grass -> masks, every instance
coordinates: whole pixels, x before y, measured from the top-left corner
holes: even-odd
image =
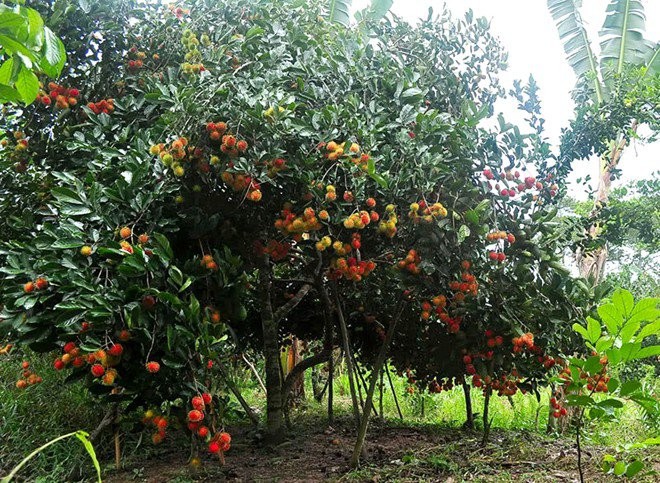
[[[436,394],[421,393],[417,391],[411,394],[406,391],[409,386],[405,378],[398,377],[391,371],[394,386],[406,425],[437,425],[450,428],[461,428],[466,419],[466,414],[463,390],[459,387]],[[550,390],[540,388],[541,397],[538,401],[534,395],[518,393],[511,398],[499,397],[491,398],[489,413],[493,420],[492,426],[499,429],[532,431],[545,435],[549,413]],[[626,403],[624,408],[617,410],[615,419],[610,422],[600,421],[587,428],[586,439],[589,443],[607,446],[614,446],[637,442],[644,439],[657,436],[657,429],[644,423],[642,410],[635,403]],[[261,408],[263,404],[264,393],[248,371],[240,371],[238,381],[246,400],[254,407]],[[348,375],[341,371],[335,378],[334,388],[335,410],[339,412],[350,412],[351,402]],[[395,400],[386,378],[384,380],[383,411],[386,419],[399,420]],[[307,398],[302,404],[301,411],[322,413],[326,406],[325,400],[319,404],[312,397],[311,379],[307,377],[305,381],[305,391]],[[475,422],[478,429],[482,427],[481,415],[484,407],[484,399],[480,389],[472,389],[471,394],[473,413],[477,414]],[[377,386],[373,404],[379,409],[379,391]],[[652,373],[647,379],[653,384],[658,385]]]
[[[433,475],[442,474],[452,475],[471,474],[488,481],[496,467],[497,481],[513,481],[536,471],[534,465],[529,468],[518,468],[512,461],[537,461],[544,458],[537,445],[553,444],[556,438],[546,436],[549,390],[543,390],[540,401],[531,395],[516,394],[512,399],[494,397],[491,401],[490,413],[493,418],[494,442],[487,453],[472,459],[468,465],[463,459],[465,432],[459,430],[466,419],[462,388],[434,395],[407,392],[407,380],[391,374],[404,419],[403,423],[399,420],[395,401],[386,379],[382,402],[383,412],[390,425],[422,432],[442,432],[456,436],[441,447],[409,449],[393,464],[387,461],[377,467],[367,467],[342,477],[347,481],[359,481],[367,474],[371,480],[375,475],[386,481],[433,481]],[[58,436],[79,429],[91,431],[103,417],[106,408],[92,398],[81,384],[63,384],[64,375],[51,367],[53,356],[30,354],[31,369],[43,377],[44,382],[21,391],[15,388],[15,382],[21,372],[20,365],[24,357],[13,354],[0,357],[0,475],[5,474],[33,449]],[[651,427],[643,422],[641,410],[627,403],[614,421],[590,426],[586,432],[585,445],[617,447],[657,435]],[[91,471],[88,457],[76,440],[55,445],[34,459],[21,473],[30,476],[30,481],[52,482],[63,481],[70,476],[71,469],[81,466]],[[149,444],[140,444],[139,434],[127,433],[124,442],[124,463],[138,465],[134,478],[141,480],[139,465],[148,471],[151,457],[166,451],[174,451],[175,447],[156,448]],[[308,373],[305,389],[307,396],[291,414],[292,425],[321,421],[325,425],[326,401],[319,403],[312,398],[311,380]],[[246,400],[264,416],[265,396],[249,370],[237,368],[234,374]],[[339,418],[350,419],[351,403],[347,375],[340,371],[334,382],[335,413]],[[112,468],[112,444],[109,437],[94,444],[105,471]],[[473,413],[480,413],[483,408],[483,398],[479,390],[472,390]],[[481,434],[477,431],[466,440],[477,441]],[[572,442],[563,440],[561,446],[570,449]],[[378,392],[373,404],[378,408],[380,404]],[[234,412],[235,423],[239,421],[239,413]],[[549,471],[550,467],[545,464],[542,471]]]
[[[5,474],[35,448],[63,434],[80,429],[91,430],[102,417],[101,408],[92,400],[83,386],[79,384],[62,384],[63,376],[55,371],[51,365],[52,357],[33,355],[22,357],[14,354],[0,358],[0,425],[2,436],[0,440],[0,474]],[[52,446],[38,455],[20,473],[24,475],[46,475],[38,481],[63,481],[72,468],[82,463],[90,465],[86,452],[78,441],[66,440]],[[30,369],[42,376],[43,382],[23,390],[15,389],[15,383],[21,372],[21,364],[22,360],[29,360],[31,364]]]

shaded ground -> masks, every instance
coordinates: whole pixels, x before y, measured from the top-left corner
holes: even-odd
[[[298,430],[286,442],[275,448],[266,448],[255,443],[249,428],[232,428],[233,444],[222,468],[216,459],[205,457],[201,468],[193,469],[188,464],[188,454],[174,448],[167,448],[145,460],[129,464],[127,469],[117,472],[110,471],[105,481],[112,483],[135,481],[152,483],[204,481],[267,482],[306,482],[329,481],[355,482],[480,481],[494,482],[517,481],[542,481],[563,482],[578,481],[576,466],[576,453],[571,440],[558,440],[531,433],[493,430],[490,442],[485,446],[480,445],[481,433],[427,426],[415,427],[390,424],[372,425],[369,437],[368,457],[359,470],[351,471],[348,464],[354,441],[354,432],[349,420],[342,419],[332,428],[302,421],[297,426]],[[588,447],[585,453],[585,481],[610,481],[610,477],[605,476],[596,468],[605,450]],[[650,475],[640,481],[655,481],[656,476]],[[657,464],[658,455],[657,451],[654,459]]]

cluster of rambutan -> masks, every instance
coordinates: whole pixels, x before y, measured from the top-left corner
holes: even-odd
[[[454,291],[454,300],[457,302],[462,302],[467,295],[476,296],[478,292],[478,283],[475,276],[469,272],[471,265],[470,261],[464,260],[461,265],[463,269],[460,280],[454,280],[449,283],[450,290]]]
[[[558,362],[556,359],[551,356],[547,355],[539,355],[537,358],[538,362],[542,364],[544,368],[549,370],[550,369],[555,366]]]
[[[405,270],[414,275],[417,275],[421,273],[421,270],[418,265],[421,261],[421,258],[418,253],[415,249],[410,249],[408,253],[405,258],[397,262],[397,268],[401,270]]]
[[[113,344],[109,346],[107,350],[100,349],[85,356],[84,357],[79,347],[73,342],[67,342],[63,348],[63,355],[57,358],[54,362],[54,366],[56,370],[62,370],[68,366],[75,368],[79,368],[87,364],[90,366],[90,371],[93,376],[101,379],[102,384],[109,386],[114,384],[115,380],[118,376],[117,370],[112,367],[119,364],[124,349],[121,344]]]
[[[54,101],[54,106],[59,109],[66,109],[74,106],[77,104],[79,95],[79,90],[75,88],[67,88],[50,81],[48,85],[48,94],[44,90],[40,90],[37,96],[37,100],[46,106],[50,106]]]
[[[33,281],[29,281],[23,285],[23,289],[25,293],[31,293],[35,290],[44,290],[48,288],[49,284],[48,280],[44,277],[40,277]]]
[[[350,162],[357,166],[363,173],[368,171],[369,162],[371,158],[368,153],[363,153],[359,156],[354,156],[350,158]],[[354,145],[351,145],[351,149],[352,147]]]
[[[365,210],[361,210],[361,211],[353,213],[346,218],[343,222],[344,228],[349,229],[356,229],[358,230],[363,229],[373,221],[375,222],[379,220],[379,215],[374,210],[370,213]]]
[[[539,191],[547,188],[550,196],[555,196],[558,190],[558,184],[550,184],[553,178],[552,174],[547,175],[544,183],[536,178],[531,176],[525,177],[522,183],[519,179],[521,175],[519,171],[512,172],[508,170],[498,174],[494,173],[489,168],[483,169],[483,175],[488,181],[487,185],[490,190],[493,186],[490,181],[495,180],[499,180],[503,182],[513,182],[519,194],[520,193],[534,188]],[[515,197],[516,193],[515,189],[511,188],[509,183],[505,183],[504,188],[497,182],[494,187],[499,194],[504,197]],[[537,198],[535,194],[534,199]]]
[[[251,177],[240,173],[234,174],[228,171],[224,171],[221,175],[221,179],[236,192],[241,192],[247,190],[246,194],[246,198],[251,201],[256,202],[260,201],[262,197],[262,193],[260,189],[260,184]]]
[[[518,353],[528,350],[533,352],[537,352],[537,347],[534,343],[534,338],[533,333],[529,332],[518,337],[512,338],[513,348],[513,352]]]
[[[206,125],[206,130],[209,136],[209,139],[214,142],[220,142],[223,136],[226,132],[228,127],[226,123],[222,121],[217,122],[208,122]]]
[[[554,396],[550,398],[550,405],[552,409],[551,416],[555,418],[557,418],[568,415],[567,414],[567,409],[560,404],[557,398],[557,397]]]
[[[302,215],[297,215],[293,210],[292,203],[285,203],[278,219],[274,223],[275,228],[286,235],[300,235],[307,232],[316,231],[322,228],[321,224],[314,209],[310,207],[305,208]]]
[[[490,242],[494,242],[500,240],[506,240],[511,244],[515,243],[515,237],[513,234],[502,231],[494,231],[486,234],[486,240]]]
[[[383,234],[390,238],[393,238],[397,231],[398,218],[395,212],[395,206],[391,204],[386,206],[385,212],[387,216],[387,220],[386,218],[381,219],[378,227],[378,231]]]
[[[373,261],[369,261],[359,260],[355,257],[342,258],[342,257],[333,259],[330,264],[329,274],[328,275],[330,279],[335,280],[343,278],[351,281],[358,282],[371,273],[375,269],[376,265]]]
[[[181,177],[185,174],[185,170],[183,166],[184,162],[194,163],[198,170],[203,173],[208,173],[210,170],[209,164],[202,160],[203,152],[201,148],[190,145],[187,137],[180,137],[171,143],[169,147],[162,143],[150,147],[150,153],[153,155],[158,155],[162,163],[166,166],[170,168],[175,176]]]
[[[282,158],[277,158],[270,161],[264,162],[267,170],[266,174],[271,179],[276,177],[278,173],[287,169],[286,161]]]
[[[291,243],[287,242],[283,242],[272,239],[264,246],[261,241],[254,241],[254,251],[257,256],[267,255],[274,261],[281,261],[287,257],[291,248]]]
[[[364,172],[368,171],[370,156],[366,153],[361,153],[361,148],[359,144],[352,142],[346,151],[346,142],[338,143],[334,141],[331,141],[327,143],[319,143],[318,148],[320,149],[325,147],[326,151],[323,155],[324,158],[333,161],[343,159],[351,163]]]
[[[21,377],[16,382],[16,387],[19,389],[24,389],[31,385],[40,384],[44,380],[39,375],[29,369],[30,365],[29,361],[22,361],[22,370]]]
[[[334,161],[348,154],[348,153],[345,153],[346,142],[342,142],[341,145],[334,141],[329,141],[325,146],[326,151],[323,156],[329,160]],[[355,154],[359,152],[360,148],[357,143],[351,143],[349,149],[349,153]],[[323,142],[318,146],[323,148]]]
[[[143,416],[142,423],[146,426],[153,426],[156,431],[152,436],[152,442],[155,444],[159,444],[165,439],[166,435],[166,429],[168,426],[168,421],[166,417],[162,415],[156,413],[152,410],[147,410]]]
[[[204,441],[209,441],[208,449],[210,453],[215,454],[220,452],[224,453],[230,449],[231,436],[225,432],[221,432],[217,433],[211,437],[211,432],[208,426],[203,424],[206,417],[205,412],[207,408],[212,406],[213,402],[212,396],[208,393],[204,393],[200,395],[194,396],[191,400],[191,406],[194,408],[188,412],[188,429]]]
[[[14,139],[16,140],[16,144],[14,146],[14,151],[17,153],[27,150],[29,143],[24,132],[20,131],[15,131],[13,134]],[[10,142],[6,139],[0,140],[0,146],[4,148],[8,146]]]
[[[472,379],[472,386],[483,389],[484,396],[491,391],[496,391],[499,396],[514,396],[519,389],[518,385],[520,381],[519,375],[515,367],[510,374],[502,374],[499,378],[488,375],[482,377],[480,374],[473,374]]]
[[[144,63],[147,55],[144,51],[139,51],[136,46],[132,46],[128,52],[128,56],[127,67],[130,72],[134,72],[138,71],[144,67]]]
[[[438,316],[439,316],[443,313],[447,303],[447,298],[443,295],[437,295],[429,301],[425,300],[421,302],[421,312],[420,316],[422,320],[429,320],[431,316],[432,311],[435,311]]]
[[[225,134],[221,140],[220,151],[230,157],[235,157],[239,155],[239,153],[244,153],[248,147],[248,143],[244,140],[238,140],[234,135],[230,134]]]
[[[418,202],[411,203],[408,215],[409,217],[414,223],[418,223],[422,221],[426,223],[431,223],[437,219],[446,217],[448,213],[446,209],[441,203],[437,202],[429,206],[427,204],[425,200],[421,200]]]
[[[114,99],[108,98],[109,99],[104,99],[95,103],[90,101],[87,106],[93,113],[97,115],[102,113],[107,114],[111,114],[114,110]]]
[[[185,62],[181,64],[182,71],[186,74],[198,74],[201,72],[206,71],[202,63],[202,55],[199,49],[200,42],[196,35],[191,30],[187,29],[182,32],[181,42],[187,51],[183,58]]]
[[[519,389],[518,384],[520,381],[520,379],[512,374],[510,375],[503,375],[498,379],[493,380],[491,386],[493,391],[497,391],[499,396],[514,396]]]
[[[200,261],[200,265],[208,270],[214,271],[218,270],[218,266],[212,255],[208,254],[205,254]]]
[[[336,189],[333,185],[327,185],[326,188],[325,201],[330,202],[336,201],[337,198]]]
[[[488,255],[490,260],[495,261],[501,263],[505,261],[506,260],[506,256],[504,252],[500,251],[496,251],[492,250],[494,251],[489,251]]]
[[[454,382],[449,378],[442,380],[444,379],[439,380],[435,379],[429,382],[427,387],[429,392],[433,394],[439,393],[443,391],[451,391],[454,386]]]

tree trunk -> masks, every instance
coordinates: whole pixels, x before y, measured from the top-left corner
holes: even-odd
[[[359,428],[360,422],[360,412],[355,385],[353,364],[353,360],[350,342],[346,323],[340,303],[339,297],[335,289],[335,301],[336,305],[335,309],[337,313],[339,321],[345,355],[350,390],[356,427]]]
[[[376,358],[370,379],[368,392],[356,443],[351,460],[351,467],[356,468],[359,463],[360,457],[366,449],[364,445],[372,407],[374,394],[379,377],[381,371],[386,358],[389,346],[394,336],[394,332],[404,306],[400,306],[395,317],[392,320],[389,327],[384,341]]]
[[[492,389],[490,387],[486,389],[484,404],[483,417],[483,425],[484,429],[482,441],[482,445],[485,445],[488,441],[489,436],[492,423],[492,420],[489,416],[489,409],[490,401],[492,393]]]
[[[627,142],[626,137],[622,136],[618,141],[612,141],[610,150],[601,156],[600,161],[598,187],[597,193],[591,215],[595,220],[589,229],[588,233],[591,239],[596,239],[600,235],[601,227],[597,217],[604,206],[608,203],[613,173],[617,167]],[[576,259],[579,269],[581,277],[592,280],[596,284],[603,280],[608,253],[607,245],[604,243],[590,251],[579,250],[576,254]],[[631,129],[634,133],[637,129],[637,122],[633,121]]]
[[[273,314],[271,299],[271,291],[272,275],[270,265],[267,258],[259,273],[259,283],[262,313],[261,317],[262,325],[265,366],[267,398],[267,440],[273,443],[281,441],[284,435],[284,415],[282,401],[282,387],[278,327]]]
[[[463,426],[464,428],[474,430],[474,416],[472,406],[470,388],[469,384],[465,381],[463,381],[462,385],[464,393],[465,404],[466,410],[466,421]]]

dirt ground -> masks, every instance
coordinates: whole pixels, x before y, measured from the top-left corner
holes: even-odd
[[[429,426],[413,427],[394,424],[371,424],[368,441],[368,456],[359,469],[351,471],[349,461],[356,435],[350,421],[342,418],[332,427],[304,422],[296,424],[297,431],[277,447],[269,448],[259,444],[253,431],[246,427],[229,428],[233,438],[231,450],[227,453],[225,466],[220,466],[216,458],[204,457],[202,467],[195,469],[188,464],[189,455],[171,447],[165,447],[145,460],[129,463],[123,471],[109,471],[105,480],[109,483],[130,482],[160,483],[165,482],[292,482],[445,482],[474,481],[495,482],[518,481],[570,482],[578,481],[574,444],[570,439],[559,440],[532,433],[493,430],[489,443],[481,446],[481,433],[462,430]],[[585,481],[613,481],[596,468],[605,450],[587,447],[585,451]],[[654,476],[648,476],[641,481],[656,481]]]

